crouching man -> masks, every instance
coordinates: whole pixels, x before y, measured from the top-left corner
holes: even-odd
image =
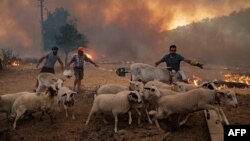
[[[196,61],[192,61],[187,59],[183,57],[179,54],[176,53],[177,50],[175,45],[171,45],[169,48],[169,54],[167,54],[160,60],[155,63],[156,68],[160,63],[165,62],[168,68],[170,68],[174,70],[180,74],[182,81],[186,82],[187,84],[187,79],[184,73],[184,71],[180,70],[180,65],[181,61],[183,61],[191,65],[196,66],[202,69],[203,69],[203,64],[200,63]]]

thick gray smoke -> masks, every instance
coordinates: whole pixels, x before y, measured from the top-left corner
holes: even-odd
[[[78,19],[78,26],[81,32],[85,34],[90,42],[89,49],[93,52],[97,59],[113,59],[130,60],[135,59],[148,61],[149,60],[155,61],[167,52],[169,44],[176,44],[181,52],[188,58],[196,58],[205,61],[210,61],[209,56],[215,54],[212,60],[221,57],[228,59],[232,55],[236,57],[232,51],[239,50],[237,54],[241,56],[245,56],[249,43],[249,28],[247,24],[243,25],[236,20],[226,20],[233,16],[227,18],[217,19],[218,23],[212,22],[214,17],[226,16],[235,11],[239,11],[250,6],[249,0],[196,0],[190,1],[182,0],[178,1],[168,0],[149,0],[145,1],[137,0],[71,0],[45,0],[46,9],[52,11],[57,7],[63,7],[68,10],[72,17]],[[40,37],[39,12],[38,1],[34,0],[24,0],[20,1],[12,0],[4,0],[0,2],[0,16],[2,23],[0,23],[0,47],[18,47],[22,56],[34,56],[41,55],[42,49],[40,46]],[[193,22],[198,22],[206,17],[212,20],[208,22],[204,21],[196,28],[195,25],[182,28],[168,32],[167,30],[175,28],[178,26],[189,24]],[[217,47],[228,50],[222,53],[217,51]],[[239,19],[248,13],[250,11],[245,11]],[[246,23],[249,18],[246,18],[245,21]],[[228,26],[224,27],[225,23]],[[248,30],[243,30],[245,27]],[[204,49],[207,49],[205,53]],[[244,61],[246,58],[242,58]]]

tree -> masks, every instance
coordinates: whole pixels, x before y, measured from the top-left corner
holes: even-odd
[[[59,48],[63,50],[65,54],[65,65],[67,64],[68,60],[68,53],[71,51],[75,50],[78,46],[82,46],[86,47],[86,45],[88,42],[84,34],[79,33],[77,29],[77,25],[76,22],[70,22],[72,23],[68,23],[61,27],[60,30],[59,34],[55,35],[55,40],[57,45],[59,45]]]
[[[44,22],[44,49],[47,51],[51,49],[51,47],[55,45],[56,43],[54,38],[57,33],[58,35],[60,31],[60,27],[61,27],[69,22],[68,18],[70,15],[67,10],[66,10],[63,8],[56,8],[54,12],[49,12],[48,15],[47,19]]]
[[[18,56],[18,54],[14,52],[12,48],[1,48],[0,51],[2,56],[1,63],[4,67],[5,66],[9,64],[12,60],[13,58],[17,58]]]

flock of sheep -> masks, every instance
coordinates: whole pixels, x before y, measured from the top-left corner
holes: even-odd
[[[103,122],[107,123],[104,114],[109,113],[113,114],[115,121],[114,133],[118,131],[117,127],[118,123],[118,115],[128,113],[128,124],[132,124],[132,118],[131,111],[135,110],[137,114],[137,125],[141,124],[141,119],[142,111],[146,113],[149,124],[155,123],[158,128],[162,130],[158,122],[158,119],[168,118],[174,114],[178,114],[178,124],[181,125],[185,124],[190,114],[191,113],[202,110],[215,110],[221,123],[228,124],[224,116],[217,107],[216,105],[223,104],[229,105],[237,108],[237,100],[234,91],[229,89],[223,90],[217,90],[215,85],[211,82],[204,82],[198,86],[176,81],[174,73],[167,72],[167,70],[140,63],[135,63],[130,66],[131,76],[131,81],[129,81],[129,86],[125,86],[117,84],[107,84],[103,85],[98,88],[94,98],[93,104],[85,124],[86,125],[90,124],[90,121],[93,114],[98,113],[102,113]],[[0,112],[5,112],[8,118],[13,117],[15,118],[13,126],[14,130],[16,128],[16,124],[19,119],[24,116],[31,116],[33,112],[42,111],[41,119],[44,113],[48,114],[52,123],[53,121],[52,113],[55,109],[55,103],[58,104],[58,111],[62,103],[66,112],[66,117],[68,117],[68,109],[73,108],[74,102],[74,96],[76,93],[63,85],[63,80],[58,78],[54,75],[49,73],[40,73],[37,78],[39,83],[38,87],[34,93],[28,92],[23,92],[12,94],[0,95]],[[74,113],[72,113],[72,119],[75,119]],[[171,85],[166,83],[171,82]]]

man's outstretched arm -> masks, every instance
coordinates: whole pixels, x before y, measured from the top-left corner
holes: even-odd
[[[38,68],[40,64],[47,56],[46,54],[45,56],[41,57],[38,62],[36,66],[36,68]]]
[[[155,67],[156,67],[164,61],[160,60],[156,62],[155,63]]]
[[[87,60],[95,66],[95,67],[99,67],[100,66],[96,64],[93,60],[89,59]]]
[[[203,64],[199,63],[199,62],[194,60],[184,59],[183,61],[193,66],[196,66],[202,69],[203,69]]]

